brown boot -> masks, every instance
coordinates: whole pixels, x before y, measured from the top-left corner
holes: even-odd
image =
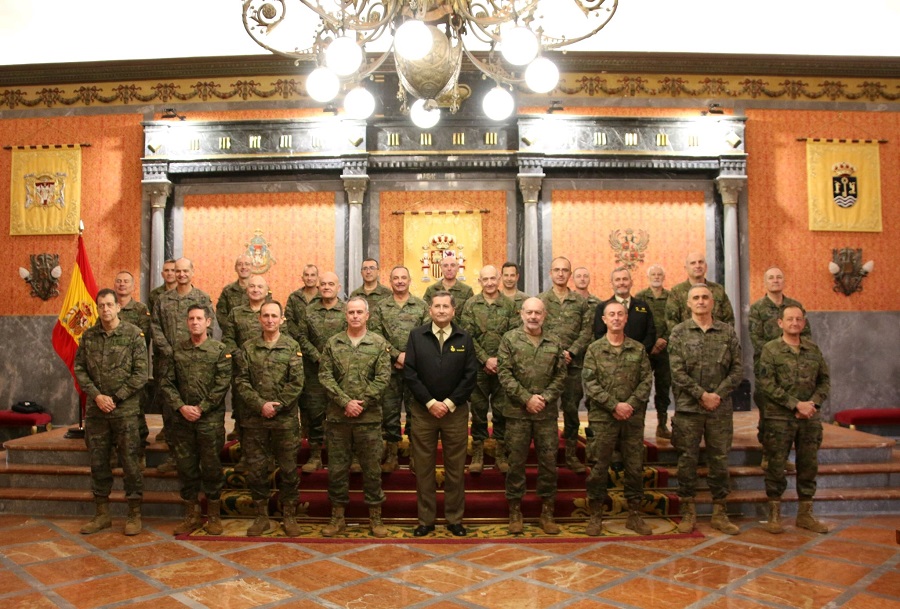
[[[345,510],[345,506],[332,506],[332,514],[330,522],[322,528],[321,533],[323,537],[332,537],[346,530],[346,524],[344,516]]]
[[[506,449],[506,445],[504,441],[497,441],[495,449],[495,463],[496,467],[501,473],[505,474],[509,471],[509,466]]]
[[[112,523],[109,511],[109,504],[108,497],[94,497],[95,507],[95,516],[86,524],[80,529],[80,533],[84,535],[92,534],[111,527]]]
[[[288,537],[296,537],[300,535],[300,527],[296,520],[296,506],[293,504],[282,504],[283,522],[283,526],[285,533]]]
[[[520,534],[524,532],[523,516],[521,510],[521,500],[508,500],[509,518],[508,532],[511,534]]]
[[[208,519],[205,529],[208,534],[216,536],[222,534],[224,530],[221,520],[221,513],[220,515],[221,505],[220,500],[208,500]]]
[[[598,536],[602,535],[602,524],[603,502],[599,500],[589,500],[588,505],[590,514],[588,523],[585,530],[585,533],[590,536]]]
[[[183,502],[184,512],[182,521],[173,531],[173,535],[181,535],[186,533],[190,533],[198,529],[202,524],[201,511],[199,501],[195,499],[191,500],[186,500]]]
[[[253,522],[247,530],[246,535],[250,537],[255,537],[270,533],[276,530],[277,526],[268,517],[268,500],[256,500],[254,503],[256,507],[257,515]]]
[[[310,453],[309,457],[306,463],[302,465],[301,470],[305,473],[312,473],[322,468],[323,466],[321,455],[321,444],[317,443],[309,443]]]
[[[545,534],[552,535],[556,535],[561,532],[560,527],[554,522],[554,517],[555,499],[544,499],[542,505],[542,511],[539,518],[539,525]]]
[[[472,455],[470,464],[468,470],[470,474],[480,474],[483,470],[483,459],[484,455],[483,448],[483,441],[473,441],[472,448]]]
[[[764,530],[773,534],[780,534],[784,532],[781,521],[780,506],[780,500],[771,500],[768,502],[769,508],[769,514],[768,521],[763,526]]]
[[[640,508],[640,501],[630,501],[628,504],[629,514],[626,523],[626,528],[630,530],[634,531],[640,535],[650,535],[653,533],[653,529],[643,520]]]
[[[658,421],[658,425],[656,431],[656,438],[661,439],[671,440],[672,436],[671,432],[667,426],[667,413],[657,413]]]
[[[141,511],[141,499],[128,499],[128,512],[124,529],[124,535],[129,536],[134,536],[139,534],[142,530]]]
[[[584,473],[586,469],[583,463],[582,464],[577,455],[577,440],[565,440],[565,459],[566,467],[575,473]]]
[[[713,528],[729,535],[737,535],[741,530],[729,520],[727,513],[726,505],[724,501],[715,501],[713,507],[713,512],[710,523]]]
[[[677,527],[678,533],[690,533],[694,531],[696,524],[696,506],[693,498],[682,498],[682,504],[680,510],[681,520]]]
[[[381,506],[370,506],[369,510],[370,520],[370,530],[373,536],[377,538],[383,538],[387,537],[389,533],[387,528],[384,525],[382,521],[382,513]]]
[[[357,456],[353,454],[350,467],[349,468],[349,473],[361,473],[362,471],[361,465]]]
[[[382,473],[390,473],[399,469],[398,456],[398,442],[387,442],[385,448],[385,459],[381,466]]]
[[[813,512],[813,505],[811,499],[801,499],[799,502],[796,524],[797,528],[803,528],[821,534],[825,534],[829,532],[828,527],[823,524],[814,517]]]
[[[173,472],[177,470],[177,466],[173,456],[169,454],[163,463],[157,466],[157,473],[166,473]]]

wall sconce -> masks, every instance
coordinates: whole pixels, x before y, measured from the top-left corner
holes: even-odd
[[[59,295],[59,279],[62,274],[62,270],[59,264],[59,254],[42,253],[30,256],[32,272],[20,266],[18,271],[21,278],[31,286],[31,296],[40,298],[45,301]]]
[[[828,265],[829,272],[833,275],[835,283],[832,289],[836,292],[843,292],[847,297],[862,290],[861,281],[875,268],[873,259],[862,265],[862,249],[842,248],[841,250],[833,249],[833,259]]]

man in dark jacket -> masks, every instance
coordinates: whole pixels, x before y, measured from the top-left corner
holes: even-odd
[[[413,532],[417,538],[433,532],[436,515],[436,463],[438,440],[442,443],[444,471],[445,515],[448,530],[455,536],[464,536],[466,531],[462,524],[464,509],[464,479],[468,429],[468,400],[475,387],[478,365],[472,338],[466,331],[452,322],[455,314],[455,300],[449,292],[436,292],[432,298],[430,308],[432,323],[415,328],[410,333],[406,351],[404,378],[413,396],[412,413],[411,448],[417,481],[418,525]]]
[[[645,301],[634,297],[631,293],[633,282],[629,269],[622,267],[618,267],[611,273],[611,282],[614,292],[613,296],[598,305],[594,317],[594,340],[601,338],[606,334],[607,329],[603,316],[603,311],[607,303],[616,301],[624,305],[627,310],[627,322],[625,328],[625,336],[643,344],[649,355],[655,344],[657,336],[653,315],[649,306]]]

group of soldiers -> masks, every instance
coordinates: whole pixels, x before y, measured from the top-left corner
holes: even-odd
[[[543,503],[538,525],[547,535],[560,533],[554,518],[561,410],[566,468],[587,475],[588,535],[600,536],[610,463],[622,459],[628,528],[645,536],[654,530],[642,519],[644,419],[655,382],[656,438],[670,440],[678,453],[679,531],[691,532],[696,524],[695,497],[702,440],[713,501],[712,527],[732,535],[739,531],[726,515],[729,484],[727,461],[733,434],[731,394],[742,379],[741,348],[733,327],[734,313],[723,286],[708,280],[705,255],[691,252],[686,259],[687,280],[666,290],[664,269],[655,264],[648,269],[649,288],[633,296],[631,271],[621,266],[611,273],[612,296],[604,301],[589,293],[590,272],[560,256],[550,263],[551,288],[532,298],[518,289],[519,269],[515,263],[484,267],[478,272],[479,295],[458,278],[459,262],[451,255],[440,260],[441,277],[419,298],[410,293],[411,274],[403,265],[390,269],[390,288],[380,284],[378,261],[366,258],[361,269],[363,284],[343,302],[338,275],[305,265],[302,284],[281,307],[246,255],[235,262],[236,281],[223,288],[213,314],[211,297],[192,285],[193,263],[185,258],[164,262],[163,285],[151,292],[148,307],[133,299],[134,277],[125,270],[116,276],[114,288],[98,292],[99,322],[83,335],[75,362],[76,376],[88,399],[85,421],[97,515],[80,530],[84,535],[110,527],[111,455],[122,463],[128,510],[125,535],[141,532],[142,460],[148,432],[143,413],[150,403],[162,402],[164,440],[179,478],[185,514],[176,535],[204,527],[199,497],[207,499],[206,532],[221,535],[220,501],[224,478],[219,455],[225,440],[225,398],[231,389],[234,429],[256,514],[246,534],[256,537],[278,529],[268,512],[270,470],[279,468],[282,526],[287,536],[299,535],[296,513],[300,473],[323,469],[322,447],[327,448],[328,494],[333,512],[321,535],[334,536],[344,531],[350,472],[361,472],[371,534],[383,538],[381,474],[398,470],[398,449],[404,433],[410,437],[410,469],[416,474],[419,518],[415,537],[434,531],[437,445],[442,442],[447,530],[457,536],[467,534],[462,524],[467,447],[471,435],[470,475],[484,471],[485,442],[493,435],[496,468],[505,474],[510,533],[523,533],[522,503],[528,452],[533,442],[538,464],[537,493]],[[766,295],[751,306],[750,319],[769,516],[765,529],[781,533],[780,503],[791,447],[797,450],[798,526],[827,533],[811,512],[822,432],[819,408],[829,392],[828,368],[810,334],[802,305],[783,295],[784,273],[774,267],[765,271]],[[577,454],[581,402],[587,410],[587,468]],[[297,461],[302,436],[308,440],[309,458],[301,466]],[[669,389],[675,396],[675,416],[668,427]],[[148,346],[152,346],[153,381],[148,381]],[[212,338],[214,323],[221,329],[221,341]]]

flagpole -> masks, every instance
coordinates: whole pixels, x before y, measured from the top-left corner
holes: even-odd
[[[78,386],[76,380],[76,386],[79,399],[79,421],[78,426],[69,428],[64,436],[65,439],[85,439],[85,432],[84,423],[86,407],[86,395]],[[85,229],[83,220],[80,220],[79,225],[78,240],[80,251],[82,235]]]

